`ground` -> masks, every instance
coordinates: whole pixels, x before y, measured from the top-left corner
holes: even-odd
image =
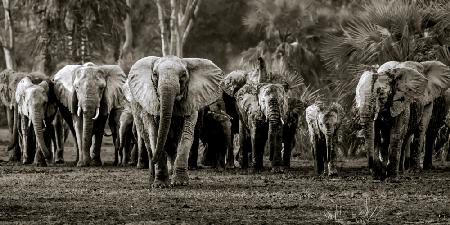
[[[311,161],[295,159],[292,169],[282,174],[273,174],[267,171],[259,174],[253,174],[238,169],[222,172],[209,169],[189,171],[191,182],[190,186],[164,189],[151,189],[146,171],[130,167],[122,168],[111,166],[112,157],[111,141],[107,140],[102,155],[106,165],[102,167],[90,168],[76,168],[71,161],[69,165],[40,168],[32,166],[12,165],[4,161],[0,162],[0,224],[139,224],[331,224],[382,224],[429,223],[450,224],[450,165],[439,162],[436,169],[416,175],[411,174],[403,175],[399,179],[381,182],[371,179],[363,159],[349,159],[339,162],[340,177],[334,179],[315,177]],[[72,147],[66,147],[65,156],[68,161],[74,160],[74,151]],[[5,146],[0,146],[0,159],[6,160]]]

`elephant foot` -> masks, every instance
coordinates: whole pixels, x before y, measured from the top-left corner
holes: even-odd
[[[174,175],[173,174],[171,185],[174,186],[185,186],[189,185],[189,177],[186,169],[182,168],[175,168]]]
[[[32,164],[32,162],[29,158],[25,158],[24,156],[22,163],[23,165],[27,165]]]
[[[140,162],[138,162],[136,166],[137,169],[144,169],[144,164]]]
[[[65,162],[63,158],[58,158],[60,159],[55,159],[55,164],[64,164]]]
[[[35,166],[40,167],[47,167],[47,163],[44,161],[37,161],[39,162],[34,162]]]
[[[92,159],[91,164],[93,166],[102,166],[102,163],[100,159],[94,159],[96,158]]]
[[[155,179],[152,184],[151,187],[155,189],[155,188],[159,188],[160,189],[169,187],[169,183],[168,179],[164,179],[160,180],[161,179]]]
[[[132,161],[128,162],[129,167],[130,166],[134,166],[132,167],[137,166],[137,163],[135,161]]]
[[[334,164],[330,163],[328,165],[328,176],[333,177],[337,176],[338,172],[337,174],[337,170]]]
[[[271,172],[273,173],[280,174],[284,172],[284,168],[280,166],[274,166],[276,167],[272,167]]]
[[[77,163],[77,167],[88,167],[90,165],[90,161],[88,160],[79,160]]]
[[[423,170],[419,167],[413,167],[415,168],[410,168],[408,171],[409,174],[420,174],[422,171]]]

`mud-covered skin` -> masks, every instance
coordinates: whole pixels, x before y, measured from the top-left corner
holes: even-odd
[[[337,176],[336,159],[336,150],[338,144],[342,139],[342,134],[340,128],[343,116],[343,108],[337,103],[330,103],[318,102],[306,108],[306,120],[308,127],[314,160],[315,160],[315,167],[316,173],[320,175],[323,174],[330,176]]]
[[[420,169],[420,157],[424,144],[424,140],[433,109],[433,102],[450,83],[450,68],[437,61],[420,62],[391,62],[384,63],[377,71],[366,72],[362,75],[356,91],[356,100],[360,115],[362,125],[364,126],[365,146],[369,154],[369,167],[373,161],[375,176],[381,178],[388,176],[397,176],[399,169],[404,169],[405,163],[409,165],[411,170],[416,171]],[[405,149],[411,136],[413,138],[410,149],[410,160],[408,160]],[[383,120],[391,123],[383,125]]]

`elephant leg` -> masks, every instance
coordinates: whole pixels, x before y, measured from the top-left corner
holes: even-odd
[[[267,126],[264,125],[266,124],[259,123],[254,127],[255,128],[250,130],[250,134],[252,143],[252,158],[253,168],[257,171],[262,171],[263,169],[263,159],[265,147],[267,140],[267,132],[268,134]]]
[[[22,143],[22,163],[25,164],[30,164],[32,161],[29,156],[28,147],[29,142],[28,141],[28,120],[25,116],[21,116],[20,127],[20,131],[19,133],[21,137]]]
[[[189,152],[192,146],[194,131],[198,116],[198,112],[196,112],[191,115],[184,117],[184,121],[179,144],[177,147],[177,154],[174,165],[172,181],[172,185],[177,186],[184,185],[188,185],[189,181],[188,172],[188,162]]]
[[[144,113],[141,117],[142,121],[134,117],[136,122],[136,127],[141,138],[138,137],[138,139],[142,139],[143,144],[140,144],[141,148],[138,148],[137,163],[137,168],[148,168],[150,160],[148,157],[148,154],[144,154],[146,153],[145,149],[155,149],[156,143],[156,138],[157,136],[155,130],[151,129],[144,129],[146,123],[147,125],[150,124],[152,125],[150,127],[156,126],[157,122],[153,117],[148,114]]]
[[[249,133],[247,129],[243,123],[241,122],[239,125],[239,146],[238,155],[242,156],[241,157],[239,161],[240,161],[241,168],[246,169],[249,167],[249,160],[248,153],[251,148],[252,150],[251,138],[249,137]]]
[[[109,118],[109,125],[112,135],[113,142],[114,146],[115,158],[113,163],[115,166],[119,165],[119,157],[118,157],[120,149],[120,138],[119,134],[120,126],[120,118],[122,114],[124,114],[122,110],[113,110],[110,115]]]
[[[150,178],[150,182],[153,188],[163,188],[169,186],[169,175],[167,165],[167,153],[164,151],[161,158],[158,162],[150,161],[149,170]],[[148,138],[151,143],[151,148],[147,148],[149,159],[153,158],[154,152],[156,150],[155,145],[156,147],[157,131],[159,122],[159,118],[155,116],[155,117],[148,116],[143,116],[144,122],[148,127],[146,127],[148,131],[147,132]],[[144,138],[142,138],[142,141],[145,142]]]
[[[63,159],[64,149],[64,143],[63,139],[64,133],[63,121],[62,116],[58,112],[53,122],[54,130],[54,137],[56,147],[54,157],[54,161],[56,164],[60,164],[64,163],[64,157]]]
[[[93,133],[94,138],[94,142],[92,144],[90,153],[90,157],[92,161],[92,165],[95,166],[102,166],[101,155],[100,156],[101,151],[101,147],[104,134],[105,127],[108,116],[104,116],[99,116],[95,122],[94,125],[95,129]],[[110,128],[113,129],[115,128]]]
[[[132,124],[131,146],[129,146],[131,150],[130,153],[128,165],[135,166],[136,166],[137,161],[138,147],[138,138],[140,138],[141,137],[137,135],[139,135],[136,128],[136,125]],[[147,152],[147,150],[144,151]]]
[[[419,122],[414,130],[414,136],[413,141],[410,147],[410,166],[409,170],[416,171],[420,170],[420,166],[421,152],[423,149],[423,140],[425,137],[426,127],[428,126],[429,120],[429,116],[426,114],[431,114],[432,110],[432,105],[428,105],[426,106],[418,106],[418,111],[421,112],[421,117],[417,120],[419,120]]]
[[[225,168],[229,169],[234,168],[234,147],[233,142],[234,136],[231,129],[231,123],[230,121],[230,126],[226,126],[225,133],[226,143],[227,143],[225,159]]]
[[[10,137],[13,135],[14,121],[14,112],[7,107],[5,107],[6,115],[8,124],[8,128]],[[9,160],[7,161],[14,162],[20,161],[21,155],[21,149],[19,145],[20,144],[16,144],[12,150],[10,150],[9,155]]]
[[[313,154],[315,161],[315,171],[317,175],[321,175],[324,173],[325,169],[324,162],[325,164],[325,155],[326,147],[325,138],[320,134],[315,134],[313,140]]]
[[[118,154],[119,154],[118,164],[122,165],[123,166],[127,165],[129,160],[128,153],[128,146],[130,145],[132,133],[133,119],[131,113],[125,112],[123,112],[120,117],[119,134],[119,150]]]
[[[194,129],[194,136],[193,143],[190,150],[188,162],[188,166],[190,170],[193,170],[198,168],[198,153],[200,141],[200,135],[202,123],[199,121],[198,120],[197,122]],[[201,116],[199,112],[199,120]]]
[[[409,121],[410,113],[409,109],[407,109],[397,117],[393,122],[390,134],[390,140],[389,147],[390,151],[389,158],[389,162],[387,166],[387,176],[397,176],[399,171],[400,156],[401,152],[402,145],[406,135],[408,122]]]

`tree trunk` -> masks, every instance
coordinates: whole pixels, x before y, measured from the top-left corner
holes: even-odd
[[[169,53],[168,36],[166,29],[165,20],[165,15],[163,6],[161,0],[156,0],[156,3],[158,11],[159,27],[160,27],[161,43],[162,46],[161,51],[162,51],[162,55],[165,56]]]
[[[11,16],[11,4],[10,0],[2,0],[3,2],[4,11],[5,15],[5,30],[8,34],[8,40],[3,40],[3,42],[8,42],[6,43],[1,43],[3,47],[5,62],[7,69],[15,69],[14,56],[14,37],[13,22]]]
[[[133,35],[131,17],[131,9],[132,5],[131,4],[131,0],[126,0],[126,3],[129,8],[130,11],[126,14],[126,18],[123,22],[125,31],[125,40],[122,47],[120,51],[119,60],[122,67],[122,68],[127,67],[128,69],[128,65],[125,65],[125,59],[131,52],[132,47]]]

